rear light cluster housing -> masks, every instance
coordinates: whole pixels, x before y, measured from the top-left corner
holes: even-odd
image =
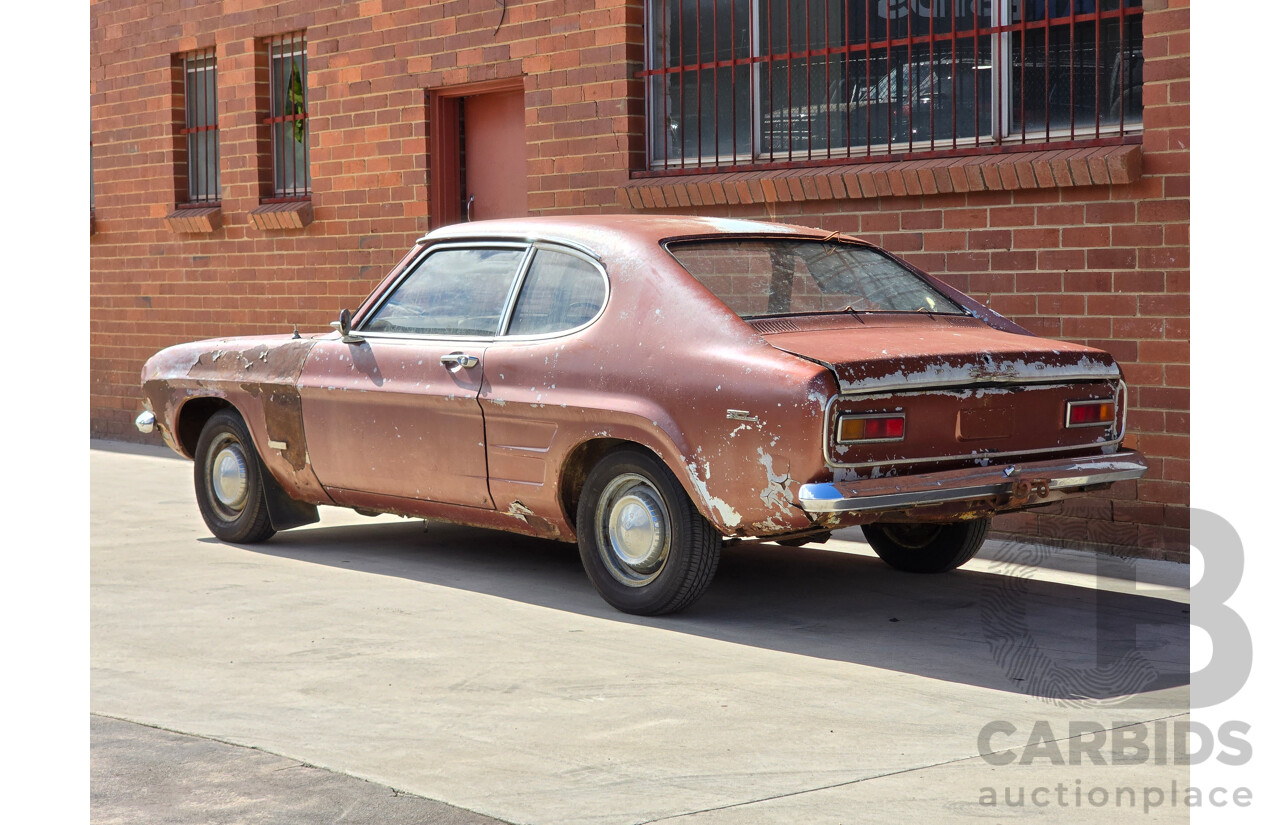
[[[1074,401],[1069,401],[1066,406],[1065,427],[1069,428],[1075,428],[1101,426],[1111,426],[1115,424],[1117,403],[1114,398]]]
[[[846,414],[838,417],[836,431],[836,441],[841,444],[857,444],[897,442],[905,439],[905,415],[900,413],[874,413],[872,414]]]

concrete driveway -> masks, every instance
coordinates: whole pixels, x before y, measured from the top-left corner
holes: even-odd
[[[874,558],[855,529],[820,548],[788,549],[769,544],[728,549],[709,593],[684,615],[644,620],[613,611],[592,591],[572,546],[485,531],[322,508],[322,522],[250,547],[229,546],[209,537],[193,500],[190,463],[148,449],[96,443],[90,453],[92,493],[91,712],[244,745],[512,822],[535,823],[957,822],[970,820],[1125,821],[1136,813],[1121,790],[1133,787],[1140,814],[1144,787],[1187,787],[1190,769],[1174,763],[1172,748],[1112,752],[1114,741],[1163,738],[1188,716],[1188,567],[1165,562],[1097,562],[1093,555],[989,543],[981,558],[957,573],[925,578],[893,571]],[[1164,801],[1149,812],[1152,821],[1187,821],[1187,809]],[[1086,794],[1107,788],[1108,803],[1092,804]]]

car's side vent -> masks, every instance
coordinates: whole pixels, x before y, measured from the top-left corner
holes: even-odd
[[[758,332],[765,333],[772,333],[795,332],[800,331],[800,327],[793,322],[785,319],[764,319],[751,322],[753,326]]]

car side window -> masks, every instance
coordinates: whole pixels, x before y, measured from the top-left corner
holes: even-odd
[[[399,283],[363,326],[362,331],[452,336],[494,336],[498,333],[509,292],[526,252],[525,248],[496,247],[492,248],[447,248],[428,253]]]
[[[538,249],[522,287],[508,330],[508,335],[550,334],[575,328],[593,319],[603,305],[606,297],[606,283],[599,269],[580,257],[549,249]]]

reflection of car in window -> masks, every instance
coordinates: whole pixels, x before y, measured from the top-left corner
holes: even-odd
[[[949,63],[916,63],[896,65],[892,71],[886,71],[884,58],[866,65],[857,64],[847,80],[841,75],[831,82],[826,99],[772,111],[765,118],[766,150],[777,153],[908,143],[916,144],[933,142],[946,145],[956,140],[972,140],[976,129],[987,135],[991,127],[991,65],[985,64],[954,67]],[[776,95],[779,102],[786,102],[786,95]]]

